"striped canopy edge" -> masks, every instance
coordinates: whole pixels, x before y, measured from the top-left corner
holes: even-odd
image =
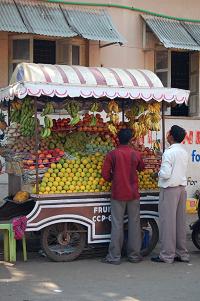
[[[149,70],[112,68],[98,67],[71,66],[65,65],[54,65],[27,63],[18,64],[12,75],[9,86],[0,90],[0,99],[12,99],[15,97],[22,99],[28,95],[38,97],[43,95],[51,97],[56,96],[60,98],[68,97],[99,98],[107,98],[112,99],[116,98],[127,99],[142,99],[146,101],[154,100],[159,102],[163,100],[169,102],[175,101],[177,103],[187,103],[189,96],[189,91],[175,88],[164,88],[160,80],[156,74]]]

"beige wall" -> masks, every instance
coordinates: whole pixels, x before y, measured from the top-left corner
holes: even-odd
[[[189,18],[194,19],[200,19],[199,10],[200,12],[200,1],[198,0],[165,0],[167,1],[161,0],[87,0],[85,2],[89,3],[106,4],[110,5],[111,4],[115,4],[132,7],[146,10],[157,13],[169,15],[177,17]],[[79,2],[83,2],[85,1],[72,0],[69,2],[73,2],[75,3]],[[115,10],[123,11],[121,9],[115,8]],[[108,9],[113,10],[113,7]]]
[[[89,41],[89,65],[92,66],[118,67],[131,68],[146,68],[154,71],[154,51],[152,50],[144,51],[142,42],[142,22],[141,13],[137,11],[133,11],[119,8],[107,7],[106,9],[111,16],[113,21],[120,33],[124,36],[127,42],[124,46],[115,45],[99,49],[99,43],[94,41]],[[86,2],[90,2],[125,5],[148,10],[155,12],[179,17],[196,18],[200,18],[199,12],[200,10],[200,0],[195,0],[191,1],[185,0],[170,0],[166,1],[154,0],[109,0],[110,1],[102,0],[89,0]],[[8,73],[8,37],[7,33],[0,33],[0,87],[7,85]],[[153,49],[154,44],[154,40],[151,44]],[[72,2],[78,2],[77,0]]]
[[[103,65],[103,66],[131,68],[148,68],[154,71],[154,55],[153,51],[149,52],[144,52],[142,46],[142,20],[140,16],[142,12],[119,8],[110,7],[106,7],[106,9],[112,17],[114,23],[121,34],[126,38],[127,42],[123,47],[117,45],[108,47],[106,48],[98,49],[98,44],[93,42],[90,48],[90,66],[96,65],[98,66]],[[156,0],[109,0],[88,0],[87,3],[95,3],[99,4],[103,3],[108,4],[115,4],[142,9],[153,12],[170,16],[195,19],[200,19],[200,0],[170,0],[166,1]],[[75,0],[71,1],[76,3],[80,1]]]

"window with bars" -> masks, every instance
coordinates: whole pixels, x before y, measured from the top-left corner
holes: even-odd
[[[9,57],[9,80],[17,64],[24,62],[30,62],[48,64],[55,64],[78,65],[86,65],[86,49],[87,49],[85,40],[73,40],[69,39],[57,40],[49,40],[47,39],[43,40],[33,36],[21,35],[17,35],[13,36],[10,36]]]
[[[55,41],[43,40],[34,40],[33,45],[33,62],[35,63],[52,64],[56,64],[56,43]]]

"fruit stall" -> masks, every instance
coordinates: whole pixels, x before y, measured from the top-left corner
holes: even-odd
[[[158,229],[156,221],[158,214],[158,192],[157,181],[152,175],[159,170],[161,162],[161,142],[156,138],[161,127],[164,132],[164,119],[161,123],[161,103],[166,102],[187,103],[190,91],[168,88],[164,88],[158,77],[152,72],[148,70],[135,70],[114,68],[50,65],[23,63],[17,66],[12,76],[9,87],[0,90],[1,107],[7,108],[9,117],[8,126],[4,126],[3,130],[4,138],[1,143],[1,155],[5,161],[5,170],[9,175],[9,196],[5,204],[4,208],[12,203],[21,216],[25,211],[28,219],[27,231],[40,231],[42,248],[50,259],[57,261],[67,261],[72,260],[79,256],[88,244],[104,244],[109,242],[111,213],[109,200],[111,184],[103,179],[101,175],[102,164],[106,153],[115,148],[118,144],[117,133],[119,129],[128,127],[133,130],[132,148],[141,151],[146,166],[145,170],[139,173],[139,184],[141,195],[141,229],[143,237],[142,250],[143,255],[147,255],[156,245],[158,238]],[[150,139],[149,145],[144,146],[144,138],[147,134]],[[23,212],[24,204],[29,203],[34,204]],[[2,122],[5,122],[5,115],[1,112]],[[127,216],[124,223],[127,224]]]

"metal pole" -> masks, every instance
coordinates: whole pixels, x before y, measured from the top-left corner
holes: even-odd
[[[163,153],[165,150],[165,114],[164,113],[165,109],[164,105],[164,101],[163,100],[161,105],[162,117],[162,134],[163,148]]]
[[[124,100],[122,100],[122,121],[124,125],[125,119],[125,115],[124,104]]]
[[[39,148],[39,136],[38,129],[37,112],[37,99],[38,98],[34,97],[34,109],[35,125],[35,145],[36,161],[36,194],[39,194],[39,177],[38,162],[39,156],[38,152]]]
[[[11,110],[10,99],[8,102],[8,126],[10,126],[10,120],[11,114]]]

